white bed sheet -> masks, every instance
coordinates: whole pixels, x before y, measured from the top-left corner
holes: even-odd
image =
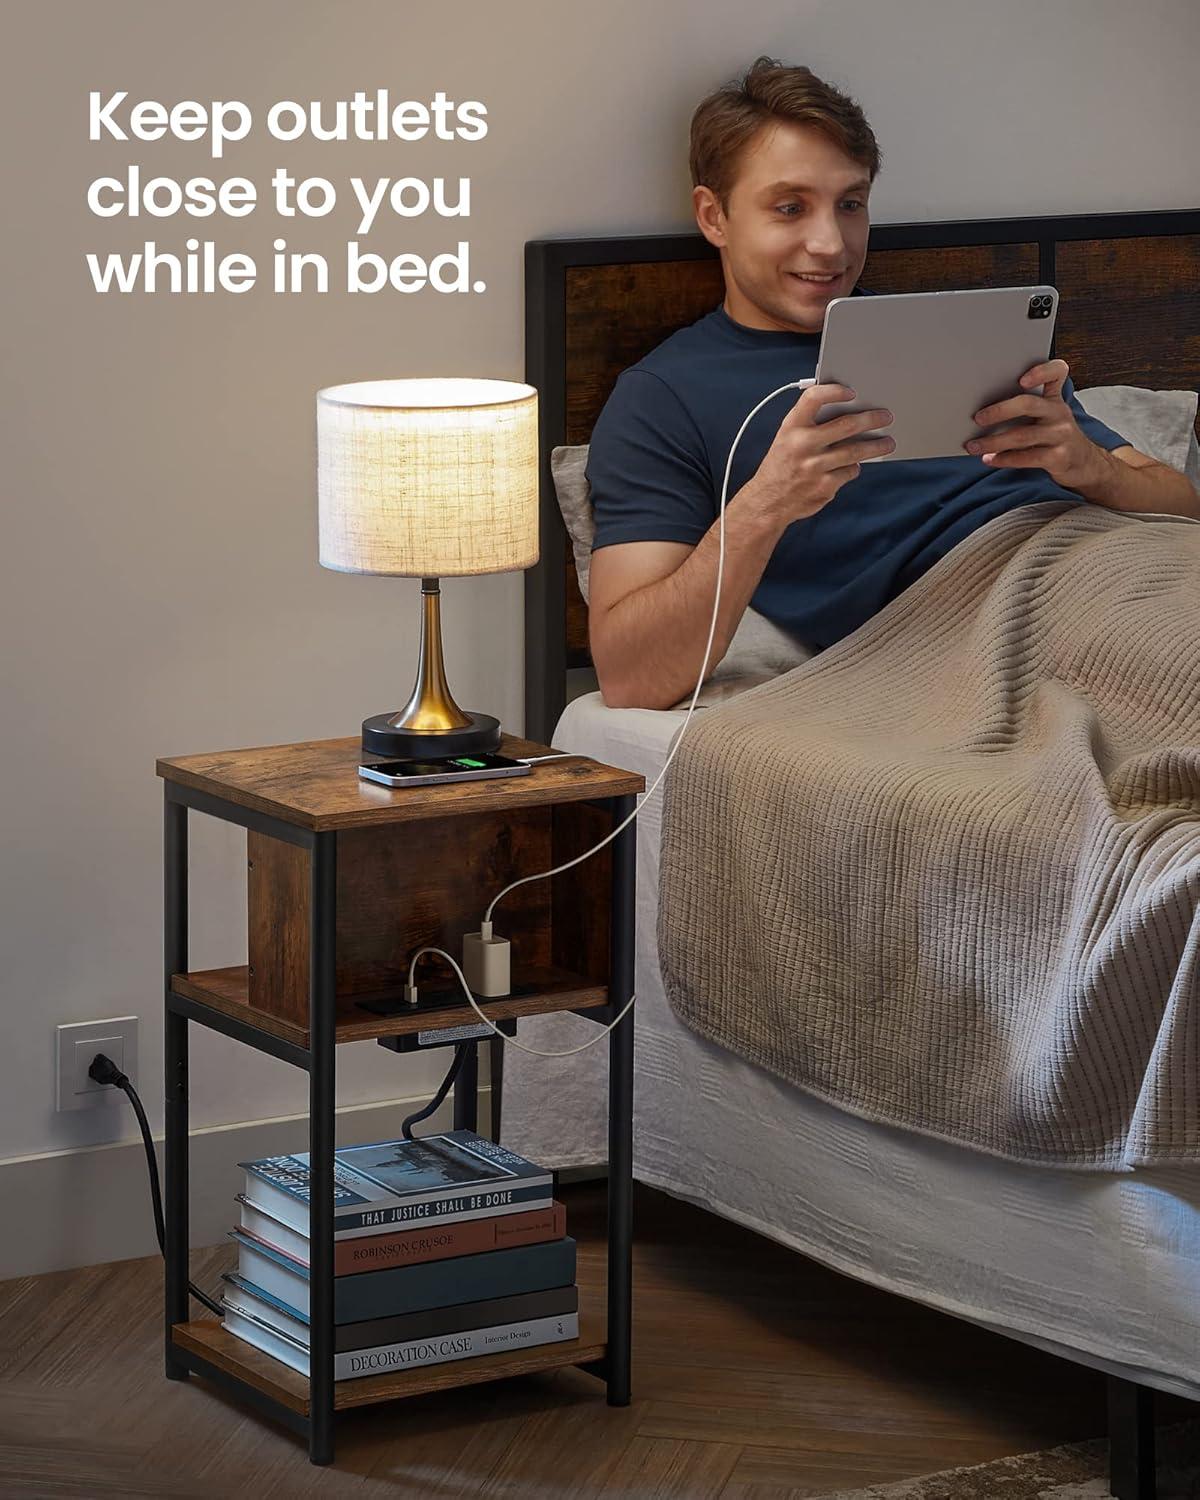
[[[656,947],[661,792],[640,799],[638,827],[634,1128],[635,1179],[714,1211],[854,1277],[1101,1369],[1200,1400],[1200,1170],[1164,1168],[1125,1174],[1081,1173],[1012,1163],[856,1117],[832,1106],[693,1034],[676,1018],[663,992]],[[601,1163],[607,1159],[607,1041],[572,1057],[548,1061],[506,1048],[502,1126],[504,1144],[552,1168]],[[550,743],[644,775],[650,788],[686,715],[680,710],[609,709],[595,691],[568,704]],[[559,1051],[595,1037],[594,1024],[570,1015],[522,1020],[518,1039],[530,1046]],[[494,920],[503,932],[503,903]]]

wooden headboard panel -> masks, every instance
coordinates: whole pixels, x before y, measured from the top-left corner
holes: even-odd
[[[567,699],[567,670],[590,665],[586,613],[555,495],[549,459],[554,446],[588,443],[592,427],[618,375],[672,333],[710,311],[725,294],[719,255],[699,233],[531,241],[526,244],[526,380],[539,390],[541,462],[540,561],[525,580],[525,736],[547,744]],[[1122,383],[1160,389],[1200,389],[1200,210],[873,226],[861,284],[878,293],[1048,283],[1061,292],[1053,353],[1067,360],[1075,388]]]

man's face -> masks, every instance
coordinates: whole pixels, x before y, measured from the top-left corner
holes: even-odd
[[[725,216],[712,190],[702,186],[692,190],[697,223],[707,239],[721,250],[726,285],[725,312],[738,323],[755,328],[820,333],[827,304],[835,297],[849,295],[860,275],[867,254],[869,173],[845,154],[826,136],[811,128],[777,121],[764,127],[745,148]],[[831,283],[797,279],[799,273],[838,273]]]

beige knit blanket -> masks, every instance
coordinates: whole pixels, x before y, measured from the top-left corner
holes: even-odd
[[[666,775],[657,938],[666,993],[677,1015],[697,1033],[850,1112],[1024,1162],[1109,1170],[1200,1157],[1200,522],[1049,501],[1020,508],[984,524],[859,630],[790,672],[692,717]]]

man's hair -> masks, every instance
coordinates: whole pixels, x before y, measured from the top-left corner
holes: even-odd
[[[723,213],[728,214],[729,197],[736,179],[745,147],[764,125],[784,121],[817,129],[866,170],[872,183],[881,167],[882,155],[868,122],[856,101],[826,83],[805,66],[786,66],[771,57],[759,56],[740,80],[731,81],[704,99],[695,110],[691,122],[689,162],[693,186],[706,185],[718,199]]]

